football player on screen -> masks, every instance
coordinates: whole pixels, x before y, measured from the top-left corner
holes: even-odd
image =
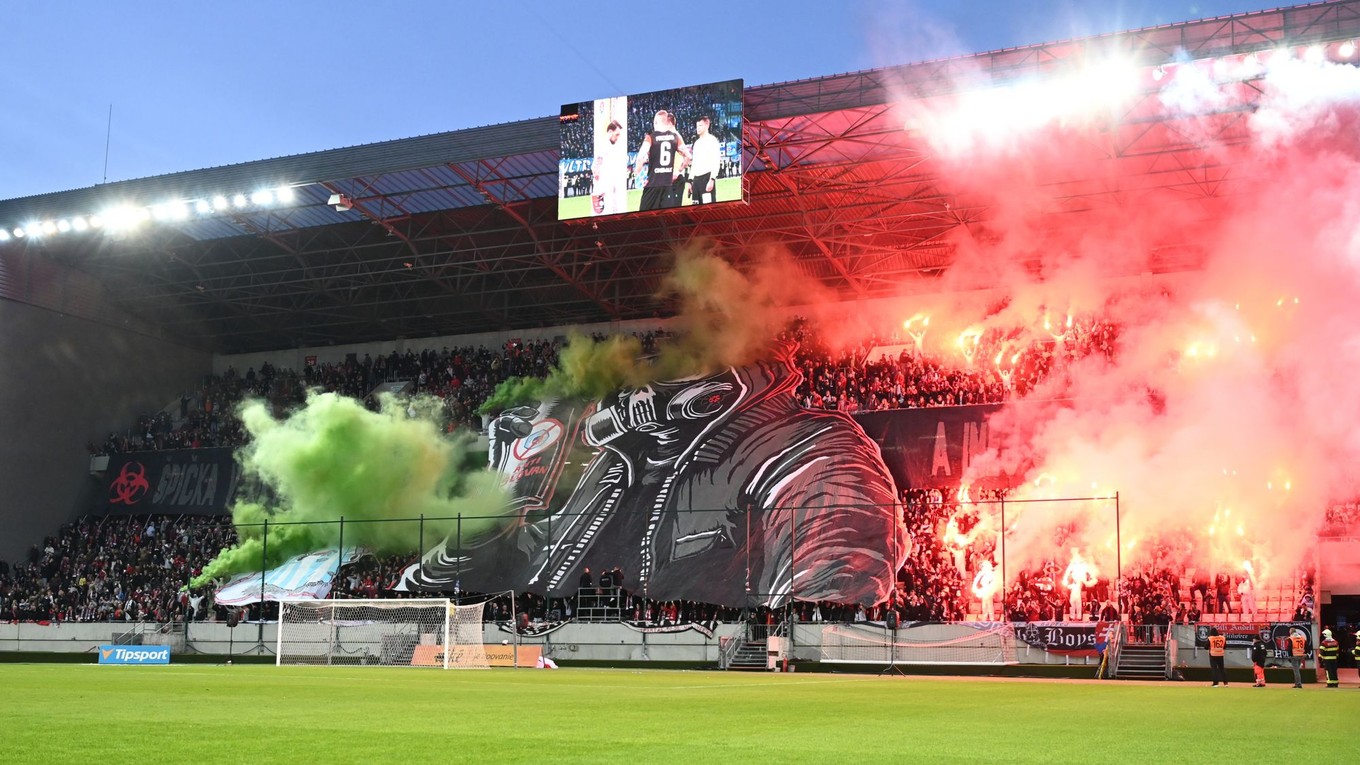
[[[675,180],[684,170],[691,158],[691,154],[683,139],[675,129],[673,116],[665,109],[656,111],[653,122],[653,130],[646,134],[637,154],[634,170],[636,176],[642,176],[645,166],[648,174],[639,210],[655,210],[678,205],[678,200],[671,200],[671,187]]]
[[[594,157],[592,172],[593,181],[592,198],[593,213],[597,215],[607,215],[627,212],[628,192],[628,163],[626,141],[622,139],[623,132],[622,125],[616,120],[612,120],[605,129],[606,139],[601,145],[600,153]]]

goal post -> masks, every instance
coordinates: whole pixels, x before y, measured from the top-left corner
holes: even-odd
[[[446,598],[425,599],[333,600],[281,600],[276,651],[276,665],[383,666],[411,666],[441,668],[485,668],[489,666],[483,645],[483,616],[485,602],[457,606]]]

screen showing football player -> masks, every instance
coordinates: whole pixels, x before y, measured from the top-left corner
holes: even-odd
[[[654,116],[653,130],[647,133],[638,151],[634,169],[635,176],[641,176],[646,167],[647,176],[639,210],[655,210],[679,205],[671,196],[671,187],[677,176],[681,175],[691,158],[690,151],[675,128],[673,118],[667,110],[658,110]]]
[[[697,135],[692,150],[693,161],[691,167],[692,184],[691,189],[691,198],[694,205],[716,202],[716,182],[720,166],[721,154],[718,140],[710,131],[710,118],[705,115],[696,120],[695,127]]]

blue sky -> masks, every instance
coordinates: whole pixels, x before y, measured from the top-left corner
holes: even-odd
[[[384,3],[346,0],[218,3],[174,2],[74,2],[27,3],[7,13],[0,68],[0,200],[93,185],[103,178],[107,119],[114,104],[107,179],[114,181],[555,114],[561,103],[734,78],[756,85],[1277,6],[1262,0],[1171,0],[883,1],[785,0],[779,3],[691,2],[664,3],[413,0]]]

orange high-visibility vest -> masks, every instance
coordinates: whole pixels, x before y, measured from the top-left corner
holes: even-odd
[[[1225,656],[1226,637],[1219,635],[1217,636],[1211,636],[1208,638],[1209,644],[1209,651],[1211,656]]]
[[[1291,655],[1297,657],[1302,657],[1306,655],[1306,640],[1303,636],[1297,635],[1290,635],[1291,651]]]

